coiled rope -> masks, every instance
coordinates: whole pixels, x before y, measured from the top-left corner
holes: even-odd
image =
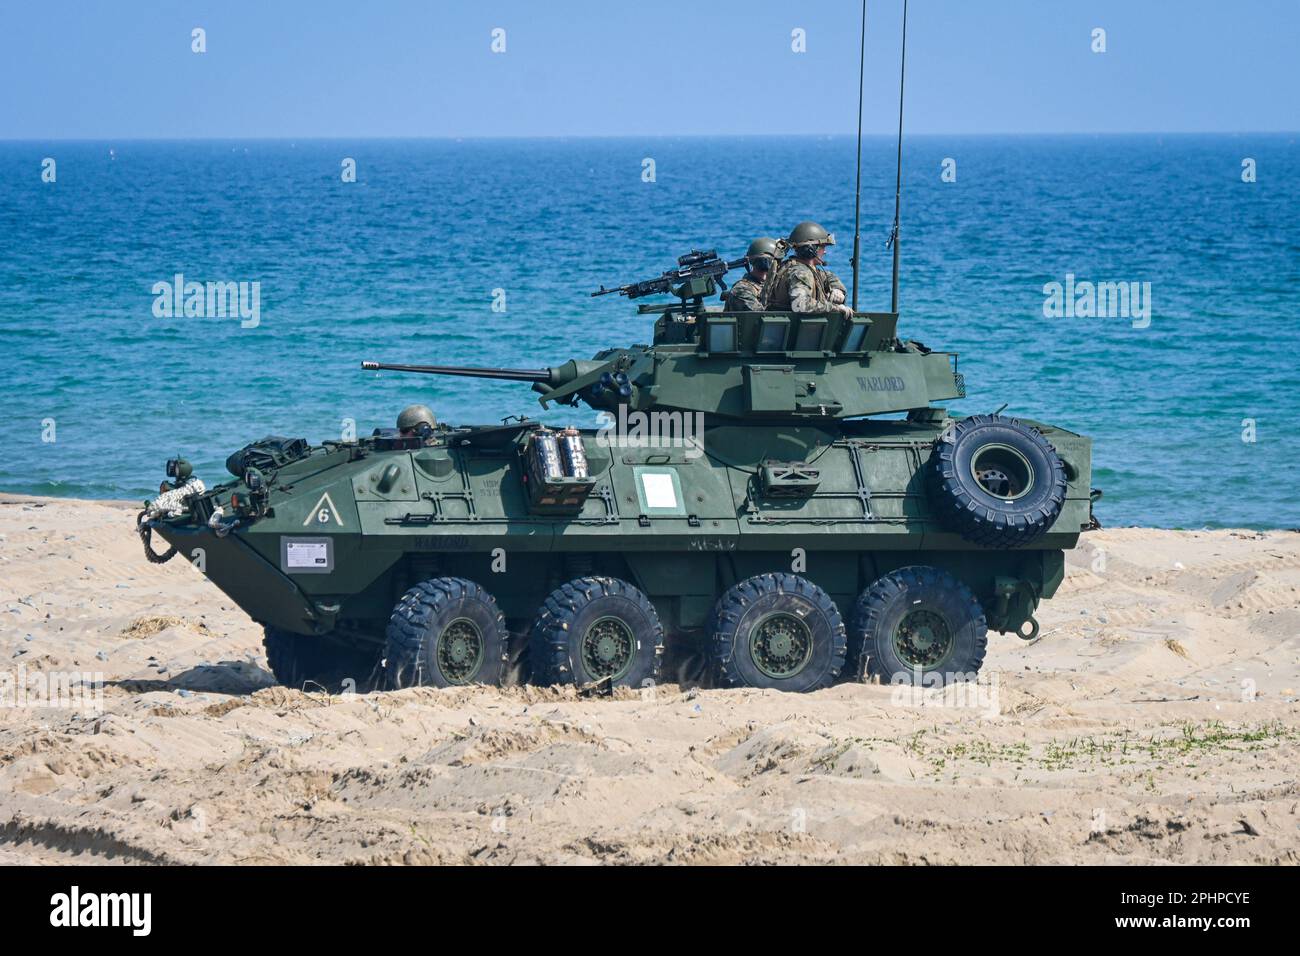
[[[141,511],[137,517],[137,530],[142,540],[145,555],[148,561],[153,564],[161,564],[165,563],[175,556],[178,550],[174,545],[164,552],[160,553],[153,550],[151,545],[152,527],[147,519],[148,511]]]

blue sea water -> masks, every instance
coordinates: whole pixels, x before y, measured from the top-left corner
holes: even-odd
[[[253,141],[0,143],[0,490],[40,494],[138,499],[157,487],[165,457],[182,453],[210,481],[223,480],[225,455],[266,433],[331,439],[350,418],[361,433],[391,422],[404,403],[426,401],[446,420],[463,424],[540,411],[526,384],[360,372],[360,360],[537,367],[650,338],[649,322],[617,297],[590,298],[592,288],[654,276],[692,247],[738,257],[754,234],[782,234],[799,219],[816,218],[841,237],[830,264],[848,280],[852,228],[853,142],[847,137],[325,142]],[[994,411],[1045,420],[1093,436],[1102,522],[1173,527],[1300,525],[1297,413],[1300,391],[1300,154],[1294,135],[914,138],[904,148],[901,334],[958,353],[969,397],[950,406],[963,413]],[[864,155],[862,308],[888,307],[890,256],[884,246],[893,207],[893,143],[872,138]],[[191,280],[260,282],[260,323],[245,329],[236,318],[156,318],[152,286],[178,273]],[[1150,282],[1153,313],[1145,329],[1126,318],[1044,317],[1044,285],[1075,280]],[[590,423],[590,413],[560,410],[543,418]],[[341,181],[343,158],[356,160],[357,182]],[[1255,159],[1258,182],[1242,182],[1242,160]],[[57,162],[54,184],[40,178],[46,156]],[[956,160],[956,182],[940,178],[946,158]],[[654,159],[655,182],[642,181],[646,157]],[[505,290],[505,312],[493,311],[494,290]]]

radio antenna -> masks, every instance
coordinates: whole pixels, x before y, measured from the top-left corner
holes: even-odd
[[[892,273],[891,312],[898,314],[899,264],[900,257],[899,248],[900,204],[901,192],[901,142],[902,138],[906,43],[907,0],[903,0],[902,41],[900,67],[900,85],[896,169],[895,215],[889,241],[893,252]]]
[[[856,170],[855,199],[855,224],[852,260],[853,275],[852,298],[852,308],[856,313],[858,304],[860,234],[861,155],[862,143],[863,91],[864,82],[865,48],[866,0],[862,1],[859,89]]]

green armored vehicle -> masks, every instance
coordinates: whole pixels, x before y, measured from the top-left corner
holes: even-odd
[[[389,687],[518,681],[635,687],[702,674],[716,685],[813,690],[843,679],[924,680],[968,678],[982,666],[988,629],[1036,637],[1035,609],[1062,583],[1065,550],[1093,525],[1090,440],[1058,427],[991,414],[956,418],[936,404],[965,395],[955,356],[898,338],[896,313],[725,312],[703,305],[730,264],[709,253],[693,253],[660,278],[615,290],[633,297],[671,290],[678,301],[639,308],[655,318],[653,341],[538,370],[363,364],[365,368],[527,381],[545,407],[584,404],[602,412],[598,428],[557,427],[518,417],[496,425],[444,425],[421,406],[406,411],[401,426],[347,442],[270,438],[249,445],[227,460],[235,480],[207,489],[181,460],[169,463],[170,482],[140,517],[148,554],[151,531],[189,558],[201,548],[203,572],[265,629],[268,662],[281,683],[366,687],[382,674]]]

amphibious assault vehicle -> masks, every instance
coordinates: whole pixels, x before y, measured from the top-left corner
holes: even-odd
[[[234,480],[206,489],[182,460],[169,463],[170,483],[140,517],[147,553],[153,530],[186,557],[201,549],[204,573],[265,629],[268,664],[283,684],[362,687],[381,673],[389,686],[531,682],[632,687],[701,674],[717,685],[813,690],[843,679],[924,680],[971,676],[984,660],[987,630],[1036,637],[1035,609],[1063,580],[1064,553],[1093,522],[1090,440],[1059,427],[992,414],[952,417],[940,403],[965,395],[956,356],[897,337],[897,313],[725,312],[703,304],[730,263],[696,252],[658,279],[616,289],[632,297],[670,290],[678,301],[639,308],[655,318],[653,341],[535,370],[363,363],[362,367],[529,382],[544,407],[584,404],[602,412],[599,428],[556,427],[521,417],[490,425],[423,424],[320,445],[275,436],[250,444],[227,460]]]

